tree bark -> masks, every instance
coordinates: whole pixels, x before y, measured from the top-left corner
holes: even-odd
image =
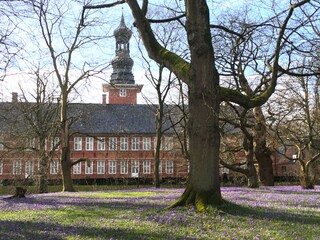
[[[314,169],[314,165],[313,167],[314,162],[309,160],[309,161],[306,162],[302,161],[298,161],[298,162],[300,165],[300,176],[299,178],[301,187],[304,189],[314,189],[315,182]]]
[[[255,156],[259,166],[259,175],[260,181],[263,186],[274,186],[273,163],[271,156],[271,153],[266,144],[266,140],[267,130],[265,123],[265,120],[261,107],[255,107],[253,111],[255,120],[254,133],[254,148]]]
[[[188,40],[191,52],[191,64],[189,84],[189,116],[188,131],[190,139],[190,174],[188,184],[184,193],[171,207],[179,205],[185,205],[194,204],[196,208],[199,212],[205,212],[208,206],[217,206],[223,203],[220,190],[219,167],[219,154],[220,142],[219,119],[220,102],[219,83],[219,75],[215,67],[214,54],[211,42],[211,38],[209,26],[209,16],[208,8],[205,1],[189,1],[186,8],[187,18],[186,26],[188,35]]]
[[[64,147],[62,148],[61,165],[62,177],[63,187],[62,191],[75,192],[75,189],[74,189],[72,180],[71,175],[71,168],[70,151],[70,147]]]
[[[259,186],[258,176],[257,173],[256,169],[254,165],[254,154],[253,139],[250,135],[250,139],[249,139],[246,137],[245,137],[243,145],[245,150],[247,165],[248,174],[247,175],[247,182],[248,180],[247,186],[251,188],[258,188]]]
[[[48,163],[49,159],[48,158],[45,150],[45,146],[46,142],[44,137],[40,137],[40,154],[39,165],[38,184],[38,193],[47,193],[48,191]]]
[[[65,191],[74,192],[75,190],[73,186],[71,175],[71,165],[72,167],[70,156],[69,130],[69,125],[67,115],[67,111],[68,105],[67,101],[68,97],[68,93],[65,85],[65,88],[60,88],[63,90],[62,93],[61,104],[60,108],[61,130],[61,155],[60,159],[62,175],[62,181],[63,187],[62,191]]]

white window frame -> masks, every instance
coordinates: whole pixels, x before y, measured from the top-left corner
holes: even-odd
[[[143,173],[146,174],[150,174],[151,172],[151,161],[149,160],[143,160]]]
[[[109,137],[109,150],[112,151],[116,151],[117,149],[117,137]]]
[[[50,163],[50,174],[53,175],[57,175],[59,171],[59,160],[55,159],[56,160],[52,160]]]
[[[143,137],[143,150],[148,150],[146,151],[151,150],[151,137]]]
[[[128,161],[127,160],[124,160],[120,161],[120,174],[128,174]]]
[[[122,97],[126,97],[127,96],[127,92],[125,88],[120,88],[119,91],[119,96]]]
[[[132,137],[131,140],[131,150],[136,151],[140,150],[140,137]]]
[[[174,172],[174,164],[173,160],[166,160],[166,174],[173,174]]]
[[[98,160],[97,163],[97,174],[105,174],[105,161],[103,160]]]
[[[85,164],[85,174],[93,174],[93,164],[94,166],[93,161],[86,161]]]
[[[109,160],[108,163],[108,173],[111,174],[116,174],[117,172],[117,161],[113,160]]]
[[[164,139],[165,143],[164,147],[165,145],[165,148],[163,149],[168,150],[173,150],[173,137],[165,137]]]
[[[79,163],[73,165],[73,174],[81,174],[81,164],[82,166],[81,162],[77,162]]]
[[[136,174],[138,177],[139,173],[139,164],[140,166],[139,160],[132,160],[131,163],[131,174],[134,175]]]
[[[82,137],[74,137],[74,150],[77,151],[81,151],[82,149]]]
[[[3,173],[3,160],[0,159],[0,175],[4,174]]]
[[[105,137],[98,137],[97,140],[97,150],[102,151],[106,150],[105,149]]]
[[[25,163],[25,177],[32,177],[34,174],[34,161],[32,160],[27,160]]]
[[[50,149],[53,150],[54,146],[55,146],[59,143],[60,139],[59,137],[55,137],[51,140],[50,145],[51,143]],[[59,149],[58,145],[55,150],[56,151],[60,150]]]
[[[92,137],[86,137],[85,139],[86,143],[86,147],[85,149],[89,151],[95,150],[94,149],[94,138]]]
[[[120,150],[123,151],[127,151],[129,149],[128,142],[128,137],[120,137]]]
[[[27,150],[31,150],[36,148],[36,138],[34,137],[30,138],[27,138]]]
[[[21,175],[22,169],[22,161],[20,160],[14,160],[13,163],[13,175]]]

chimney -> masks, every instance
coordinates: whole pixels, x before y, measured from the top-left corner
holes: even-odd
[[[18,93],[16,92],[12,92],[12,102],[17,103],[18,101]]]
[[[106,106],[106,94],[102,94],[102,105],[105,106]]]

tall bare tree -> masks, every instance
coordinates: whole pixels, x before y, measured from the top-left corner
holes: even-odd
[[[300,165],[300,183],[303,189],[313,189],[319,175],[320,167],[320,128],[319,116],[320,112],[319,85],[319,78],[309,77],[292,77],[285,80],[280,90],[275,95],[269,105],[270,120],[272,120],[272,129],[274,134],[274,138],[279,146],[286,150],[280,153],[291,162]]]
[[[69,139],[72,134],[70,127],[72,123],[72,119],[68,115],[68,105],[70,101],[70,95],[77,92],[76,88],[80,85],[87,82],[89,78],[102,72],[108,66],[107,62],[98,63],[94,57],[82,58],[82,50],[88,47],[92,47],[96,45],[98,41],[106,37],[101,35],[87,32],[89,26],[93,29],[103,24],[94,20],[88,21],[83,25],[83,20],[87,18],[89,14],[81,15],[81,8],[79,4],[86,4],[86,1],[79,3],[79,1],[63,1],[37,0],[35,1],[27,1],[26,4],[31,7],[36,18],[37,23],[40,30],[40,37],[37,35],[33,36],[44,46],[43,52],[48,53],[43,59],[46,61],[44,66],[51,69],[54,74],[60,90],[59,109],[60,114],[59,127],[61,152],[60,157],[63,185],[63,191],[74,191],[71,176],[71,168],[74,163],[70,157],[70,148]]]
[[[246,176],[247,180],[247,186],[253,188],[259,187],[259,182],[257,172],[254,163],[254,138],[252,129],[254,125],[254,119],[252,115],[252,112],[229,103],[222,105],[220,116],[221,120],[221,134],[222,138],[221,151],[221,165],[231,170],[242,174]],[[244,151],[245,159],[238,158]]]
[[[57,100],[53,90],[49,91],[49,85],[48,77],[45,73],[41,74],[39,68],[34,74],[36,81],[36,88],[34,94],[32,94],[32,100],[30,101],[22,86],[20,87],[22,91],[22,95],[21,100],[25,103],[20,107],[21,103],[17,102],[16,106],[22,114],[24,120],[23,122],[30,126],[30,131],[26,131],[27,137],[33,137],[37,144],[38,145],[32,148],[38,158],[38,170],[37,183],[38,193],[44,193],[48,192],[48,174],[49,164],[52,160],[56,150],[57,150],[60,142],[56,140],[57,138],[59,129],[58,126],[58,111]],[[46,145],[50,142],[50,146],[49,150]]]

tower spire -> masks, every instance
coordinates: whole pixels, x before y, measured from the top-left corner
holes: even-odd
[[[143,85],[139,84],[135,84],[133,73],[132,74],[133,61],[130,56],[129,42],[132,35],[132,31],[126,26],[123,13],[122,14],[119,26],[114,30],[114,34],[116,42],[115,57],[112,61],[113,71],[111,75],[110,84],[103,84],[103,91],[108,93],[108,104],[137,104],[137,95],[142,89]]]
[[[122,12],[121,20],[119,26],[114,30],[114,34],[116,41],[116,48],[115,53],[116,55],[112,62],[113,70],[113,74],[112,72],[111,77],[110,84],[133,84],[135,83],[133,74],[132,73],[133,61],[130,56],[129,42],[132,35],[132,31],[126,26],[123,13]]]

